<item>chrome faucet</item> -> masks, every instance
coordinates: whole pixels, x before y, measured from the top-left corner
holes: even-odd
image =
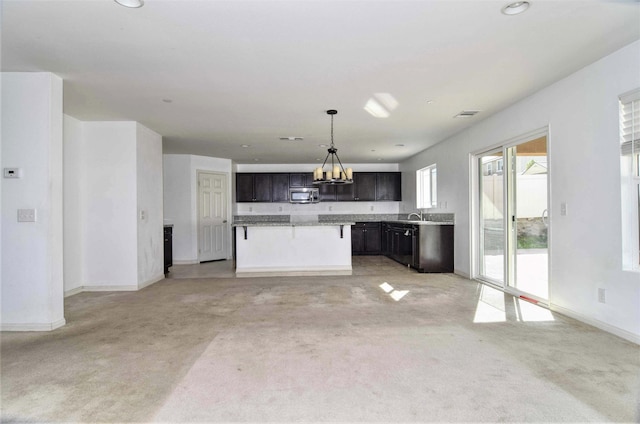
[[[409,220],[414,215],[416,215],[419,219],[421,221],[423,220],[422,211],[419,212],[421,213],[410,213],[407,218]]]

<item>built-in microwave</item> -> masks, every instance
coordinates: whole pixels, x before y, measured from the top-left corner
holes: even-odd
[[[290,188],[290,203],[315,203],[319,202],[319,188]]]

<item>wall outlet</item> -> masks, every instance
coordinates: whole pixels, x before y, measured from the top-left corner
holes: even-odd
[[[606,303],[606,292],[604,288],[598,288],[598,302],[603,304]]]
[[[19,168],[4,168],[4,178],[21,178],[22,174],[21,169]]]
[[[146,220],[146,212],[145,210],[141,210],[140,213],[140,220]]]
[[[36,210],[34,209],[18,209],[18,216],[17,218],[18,222],[36,222]]]
[[[370,211],[374,211],[374,206],[370,206]]]

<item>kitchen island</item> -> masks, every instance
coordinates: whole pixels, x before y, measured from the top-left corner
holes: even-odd
[[[315,275],[352,275],[351,254],[351,226],[353,222],[316,222],[245,222],[233,224],[235,232],[236,271],[237,277],[258,276],[292,276]]]

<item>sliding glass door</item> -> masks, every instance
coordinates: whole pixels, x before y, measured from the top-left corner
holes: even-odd
[[[480,213],[479,226],[479,239],[480,243],[479,256],[479,275],[484,279],[495,284],[502,286],[505,280],[505,244],[504,193],[505,189],[503,169],[504,163],[504,157],[502,149],[483,154],[478,158],[479,178],[479,209]]]
[[[546,134],[534,138],[505,146],[476,156],[478,173],[478,235],[478,278],[538,301],[548,301],[548,238],[549,234],[548,217],[548,172],[547,139]]]

